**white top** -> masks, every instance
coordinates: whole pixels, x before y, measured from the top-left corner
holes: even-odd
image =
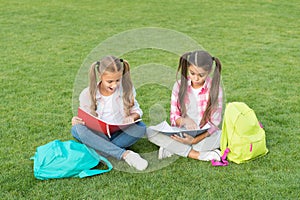
[[[191,86],[192,91],[193,92],[189,93],[189,97],[188,97],[190,101],[186,107],[187,111],[187,115],[198,125],[200,124],[200,116],[201,116],[199,108],[198,103],[200,100],[199,94],[202,88],[195,89],[192,87]]]
[[[100,100],[97,101],[97,104],[99,105],[102,103],[103,105],[102,107],[98,106],[96,112],[98,113],[99,118],[108,122],[116,123],[117,124],[121,124],[123,119],[121,114],[116,110],[115,111],[112,103],[113,101],[113,95],[109,95],[111,96],[102,96],[102,101]],[[104,109],[101,109],[102,108]]]
[[[102,119],[105,121],[113,123],[119,123],[123,121],[124,117],[126,117],[124,112],[123,105],[122,92],[122,88],[120,85],[113,94],[109,96],[103,96],[97,89],[96,93],[97,107],[96,113],[98,114],[98,118]],[[87,86],[81,93],[79,97],[80,107],[88,112],[90,112],[90,107],[91,103],[90,98],[89,89]],[[140,118],[142,118],[143,113],[139,106],[139,105],[135,97],[136,95],[135,88],[133,87],[134,102],[134,106],[131,108],[130,113],[136,113],[140,115]]]

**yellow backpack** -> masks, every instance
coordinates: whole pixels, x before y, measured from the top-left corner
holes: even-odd
[[[258,120],[253,110],[246,105],[245,103],[241,102],[233,102],[227,104],[225,110],[223,120],[221,142],[221,150],[223,155],[226,149],[230,151],[227,156],[228,160],[239,164],[255,158],[261,156],[266,155],[268,151],[266,147],[266,141],[265,132]]]

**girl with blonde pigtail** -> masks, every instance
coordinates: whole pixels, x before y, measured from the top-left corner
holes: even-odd
[[[89,75],[89,87],[84,89],[79,96],[80,107],[95,116],[105,121],[116,124],[133,122],[141,118],[143,113],[135,97],[136,95],[130,76],[130,68],[129,63],[125,60],[117,58],[113,56],[107,56],[91,65]],[[146,132],[146,125],[141,121],[125,129],[112,134],[110,138],[103,134],[94,131],[85,126],[85,122],[77,116],[72,117],[72,127],[71,132],[73,137],[104,155],[111,156],[120,160],[122,159],[138,170],[145,170],[149,163],[137,153],[126,149],[143,137]]]

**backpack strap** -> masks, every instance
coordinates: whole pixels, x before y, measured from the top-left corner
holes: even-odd
[[[220,161],[212,160],[211,159],[212,166],[227,166],[229,164],[227,160],[226,159],[227,156],[230,151],[230,149],[228,148],[226,148],[223,155],[222,156]]]
[[[84,178],[85,177],[97,175],[107,172],[111,171],[113,167],[112,165],[105,157],[98,155],[100,159],[100,163],[101,162],[107,165],[108,169],[103,170],[97,169],[83,170],[83,171],[79,173],[78,177],[80,178]]]

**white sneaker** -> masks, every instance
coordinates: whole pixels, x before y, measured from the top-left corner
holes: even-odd
[[[162,159],[170,157],[175,154],[173,153],[172,153],[164,148],[162,147],[159,148],[158,159]]]
[[[140,155],[132,151],[129,151],[129,152],[124,159],[127,164],[141,171],[146,169],[148,165],[148,164],[147,160],[144,159],[140,157]]]
[[[221,159],[221,154],[220,150],[216,149],[215,150],[204,152],[200,152],[200,155],[198,159],[200,160],[207,161],[213,160],[220,161]]]
[[[219,149],[215,149],[215,150],[212,151],[216,153],[217,153],[217,158],[216,158],[213,160],[220,161],[221,161],[221,156],[222,158],[221,151]]]

